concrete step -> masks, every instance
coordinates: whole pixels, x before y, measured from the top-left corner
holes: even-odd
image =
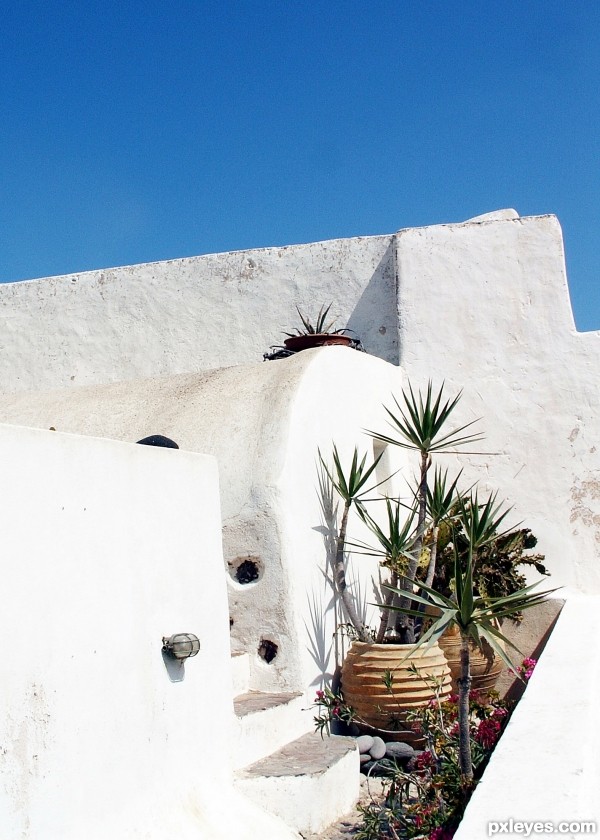
[[[233,691],[233,696],[243,695],[249,691],[250,675],[250,661],[248,653],[236,653],[231,655],[231,667]]]
[[[232,762],[234,769],[239,769],[259,760],[279,749],[291,740],[298,738],[313,729],[313,715],[301,693],[269,693],[250,691],[234,698],[234,710],[237,724],[232,742]]]
[[[279,817],[294,830],[301,833],[318,833],[350,811],[358,799],[360,787],[359,757],[355,740],[347,737],[335,736],[321,738],[318,733],[309,733],[287,744],[272,754],[238,771],[235,778],[235,786],[260,806]]]

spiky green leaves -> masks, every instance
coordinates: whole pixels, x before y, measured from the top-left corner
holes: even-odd
[[[417,643],[417,647],[434,643],[450,625],[455,624],[463,635],[470,636],[478,645],[483,638],[510,668],[517,670],[500,642],[518,652],[518,648],[503,635],[498,628],[498,620],[537,606],[557,589],[536,591],[537,583],[524,587],[509,595],[492,598],[484,598],[475,593],[473,582],[474,568],[479,551],[498,536],[499,531],[511,509],[497,503],[497,494],[493,494],[484,502],[480,502],[476,491],[467,498],[459,495],[457,505],[457,519],[468,541],[468,551],[462,555],[455,550],[454,580],[454,595],[449,597],[430,587],[420,583],[414,584],[421,594],[412,593],[411,597],[414,602],[436,611],[436,618]],[[391,608],[411,616],[423,617],[422,610],[398,606]]]
[[[367,457],[366,453],[359,462],[359,450],[355,447],[349,472],[346,475],[336,446],[333,445],[333,460],[334,466],[333,470],[326,464],[319,449],[319,458],[322,466],[334,487],[344,502],[350,505],[357,502],[378,484],[367,486],[381,458],[383,453],[378,456],[371,465],[366,466]]]
[[[294,337],[295,335],[332,334],[338,334],[346,331],[344,328],[335,330],[331,329],[337,319],[333,319],[327,324],[327,317],[333,303],[326,307],[322,305],[316,318],[314,326],[308,316],[304,315],[297,306],[296,308],[302,324],[302,329],[296,328],[294,333],[284,332],[289,337]]]
[[[477,421],[472,421],[447,432],[442,431],[462,395],[462,390],[452,399],[443,401],[444,383],[434,396],[432,382],[429,380],[425,396],[420,391],[416,396],[410,384],[407,391],[403,391],[401,403],[393,396],[397,412],[385,407],[390,426],[400,434],[400,438],[388,436],[374,432],[368,432],[375,438],[404,448],[415,449],[424,454],[450,451],[457,447],[474,443],[483,439],[481,434],[463,434],[464,431],[474,425]]]

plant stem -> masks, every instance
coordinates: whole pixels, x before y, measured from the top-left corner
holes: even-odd
[[[376,643],[383,643],[390,619],[391,612],[390,608],[394,599],[395,593],[389,590],[386,590],[386,594],[384,598],[384,602],[381,614],[380,623],[376,639]],[[392,571],[390,582],[390,586],[397,588],[398,584],[398,574],[394,571]]]
[[[369,638],[366,632],[364,624],[359,617],[354,605],[353,600],[347,587],[345,571],[345,559],[344,554],[348,515],[351,507],[351,502],[346,501],[344,507],[337,539],[334,578],[346,615],[356,632],[361,642],[368,642]]]
[[[432,587],[436,567],[437,553],[437,545],[439,534],[439,525],[433,525],[432,534],[432,542],[430,552],[430,556],[425,584],[427,587]]]
[[[461,675],[458,680],[459,699],[458,704],[459,744],[459,756],[461,776],[463,786],[467,787],[471,785],[473,777],[470,737],[469,704],[469,696],[471,684],[469,638],[461,628],[461,650],[460,654],[461,668]]]
[[[398,600],[398,609],[410,609],[412,605],[410,596],[416,575],[424,538],[427,501],[427,475],[431,462],[431,457],[427,451],[421,450],[420,478],[418,492],[419,506],[417,532],[414,549],[403,584],[407,594]],[[414,644],[415,638],[414,618],[400,612],[398,628],[403,643]]]

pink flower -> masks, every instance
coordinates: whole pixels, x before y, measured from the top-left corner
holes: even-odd
[[[454,830],[438,826],[430,833],[428,840],[451,840],[454,836]]]
[[[432,767],[434,762],[432,753],[428,749],[416,757],[415,764],[418,771],[422,771],[428,768],[428,767]]]
[[[492,718],[487,720],[483,720],[480,722],[475,735],[475,739],[486,749],[491,749],[495,744],[500,734],[500,730],[501,726],[499,720]]]

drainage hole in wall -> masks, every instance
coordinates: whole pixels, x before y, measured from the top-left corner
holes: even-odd
[[[278,652],[278,648],[277,644],[267,639],[262,639],[258,648],[258,653],[261,659],[270,664],[276,657]]]
[[[234,619],[231,617],[230,616],[229,621],[230,631],[233,627],[234,623]]]
[[[236,583],[243,585],[253,584],[261,578],[263,570],[263,564],[261,560],[257,555],[245,554],[236,557],[228,561],[228,567],[230,575]]]
[[[247,559],[238,566],[235,573],[235,577],[238,583],[243,584],[248,584],[253,582],[259,578],[259,568],[257,563],[253,560]]]

